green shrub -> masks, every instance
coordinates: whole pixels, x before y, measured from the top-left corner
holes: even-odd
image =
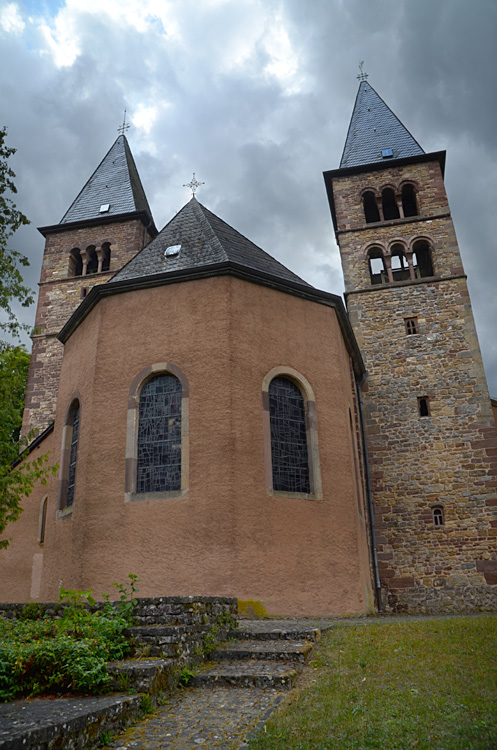
[[[91,612],[88,607],[94,603],[91,591],[61,589],[59,601],[66,604],[61,618],[53,620],[49,619],[0,620],[0,700],[6,701],[22,696],[31,696],[52,693],[99,693],[107,688],[111,680],[106,667],[108,661],[124,658],[131,648],[123,634],[130,621],[133,606],[126,607],[129,584],[121,586],[121,600],[115,609],[108,601],[102,612]],[[136,576],[131,577],[131,594],[135,592]],[[28,613],[35,611],[32,606]]]

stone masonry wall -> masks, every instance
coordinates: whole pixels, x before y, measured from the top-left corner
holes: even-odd
[[[56,337],[57,334],[93,286],[107,281],[144,246],[144,229],[141,220],[135,220],[57,232],[47,236],[40,280],[40,288],[35,321],[35,329],[23,421],[23,435],[32,430],[40,431],[46,428],[54,418],[59,376],[63,353],[63,347]],[[110,270],[85,276],[70,276],[70,253],[75,247],[83,250],[92,245],[99,249],[105,243],[111,244]],[[147,233],[146,242],[150,241],[151,237]]]
[[[497,437],[466,283],[438,162],[338,178],[334,186],[339,228],[338,234],[346,283],[349,315],[369,372],[364,397],[375,512],[376,538],[384,607],[398,611],[466,611],[497,608]],[[427,238],[433,249],[434,278],[371,286],[365,249],[373,241],[387,247],[399,238],[409,241],[417,237]],[[417,182],[420,217],[365,225],[359,190],[366,186],[398,185],[406,178]],[[417,317],[419,333],[407,336],[405,322],[407,317]],[[428,398],[430,416],[421,417],[417,398]],[[443,508],[444,525],[434,526],[433,507]]]

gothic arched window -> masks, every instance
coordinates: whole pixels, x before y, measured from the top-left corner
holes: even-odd
[[[279,376],[273,379],[269,386],[269,406],[271,437],[271,454],[273,481],[273,489],[277,491],[304,493],[310,493],[310,480],[304,398],[298,386],[291,380],[285,377]]]
[[[142,388],[139,398],[136,493],[179,491],[181,487],[181,435],[182,387],[178,378],[168,373],[163,373],[150,378]]]

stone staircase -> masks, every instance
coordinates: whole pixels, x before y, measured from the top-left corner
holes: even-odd
[[[235,738],[242,738],[273,710],[286,691],[294,685],[323,628],[331,627],[329,622],[308,624],[304,621],[243,621],[238,629],[231,629],[236,623],[236,600],[205,597],[167,598],[141,599],[136,612],[137,625],[127,630],[134,652],[131,658],[108,665],[116,695],[91,698],[68,698],[49,701],[23,701],[0,708],[0,750],[30,749],[51,750],[55,739],[59,749],[89,750],[100,746],[103,736],[114,735],[155,707],[157,711],[153,716],[128,730],[109,746],[116,748],[177,748],[202,746],[231,747]],[[189,688],[177,692],[178,683],[186,681]],[[218,743],[223,731],[228,734],[227,744]],[[223,719],[223,712],[227,712],[225,725],[219,726]],[[216,738],[210,746],[209,736]]]

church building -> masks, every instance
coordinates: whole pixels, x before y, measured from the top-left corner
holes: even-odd
[[[26,498],[20,519],[5,531],[11,542],[0,554],[0,601],[57,600],[59,587],[105,591],[132,572],[140,577],[140,596],[230,595],[269,615],[346,615],[378,611],[449,612],[497,608],[497,436],[466,283],[443,180],[446,152],[426,153],[366,80],[361,80],[339,168],[323,173],[344,272],[346,298],[315,289],[193,198],[158,232],[125,134],[120,135],[61,220],[40,230],[46,239],[23,429],[40,431],[30,448],[32,456],[50,451],[50,460],[59,463],[58,476]]]

